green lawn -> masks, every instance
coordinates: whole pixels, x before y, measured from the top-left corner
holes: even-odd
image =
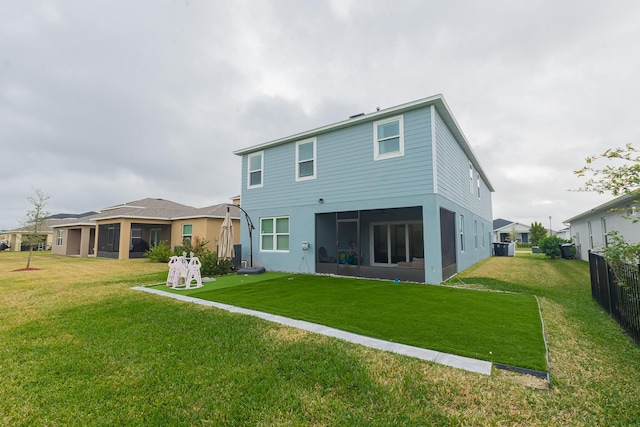
[[[481,291],[405,283],[308,275],[275,275],[269,273],[265,276],[229,276],[220,278],[205,288],[187,291],[193,297],[225,303],[316,323],[368,336],[454,354],[546,372],[545,346],[537,301],[532,295]]]
[[[457,275],[452,284],[518,292],[539,297],[549,345],[551,390],[528,388],[502,370],[486,376],[369,348],[269,322],[257,318],[132,290],[133,286],[165,281],[168,266],[143,260],[124,261],[35,254],[31,265],[39,270],[16,272],[26,266],[26,254],[0,253],[0,426],[198,425],[359,426],[419,425],[434,426],[632,426],[640,421],[640,401],[637,396],[640,379],[640,351],[591,299],[586,262],[527,256],[490,258]],[[242,285],[218,291],[241,290]]]

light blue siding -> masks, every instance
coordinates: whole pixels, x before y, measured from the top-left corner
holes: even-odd
[[[444,122],[440,115],[436,112],[435,116],[437,164],[437,182],[438,193],[445,198],[454,201],[474,213],[489,221],[492,219],[491,198],[491,193],[485,181],[480,176],[480,199],[477,195],[477,188],[478,172],[475,164],[473,170],[473,183],[470,187],[469,172],[469,159]]]
[[[299,206],[316,204],[319,197],[330,203],[350,202],[388,197],[401,197],[432,192],[430,109],[424,108],[404,114],[405,156],[374,161],[373,148],[373,122],[360,123],[352,127],[322,134],[317,136],[317,178],[300,182],[295,180],[295,143],[279,145],[264,151],[263,188],[246,189],[246,156],[243,157],[243,188],[242,203],[246,210],[254,207]]]
[[[362,211],[360,246],[365,259],[370,260],[370,222],[376,222],[376,210],[406,207],[394,220],[417,220],[423,223],[425,282],[438,284],[442,279],[442,265],[439,209],[443,207],[456,213],[456,230],[461,212],[465,219],[465,250],[461,251],[457,241],[457,270],[460,271],[491,254],[489,234],[483,237],[481,233],[483,224],[486,234],[491,232],[491,187],[480,177],[481,195],[477,196],[477,172],[474,166],[474,186],[471,192],[469,181],[469,158],[449,127],[436,108],[428,104],[415,108],[357,120],[334,128],[329,127],[317,133],[307,132],[300,139],[316,138],[316,178],[303,181],[296,181],[296,140],[288,137],[285,142],[264,146],[263,187],[247,189],[247,152],[242,152],[242,207],[250,214],[256,229],[253,234],[253,253],[254,265],[261,265],[273,270],[296,272],[315,272],[316,257],[320,246],[336,249],[336,234],[316,236],[316,224],[332,222],[327,218],[318,218],[317,214],[351,211]],[[404,156],[374,161],[374,121],[401,115],[403,119],[404,141]],[[260,250],[260,218],[288,215],[290,219],[290,251],[285,253],[264,252]],[[243,260],[250,258],[248,235],[242,232]],[[478,228],[478,249],[475,244],[474,221]],[[310,242],[309,250],[302,250],[302,241]],[[247,229],[243,217],[242,231]],[[434,174],[438,182],[434,186]]]

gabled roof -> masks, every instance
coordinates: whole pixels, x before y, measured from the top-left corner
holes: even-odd
[[[510,231],[519,232],[527,232],[530,230],[530,226],[528,225],[516,222],[511,222],[501,227],[493,229],[494,232],[507,231],[512,232]]]
[[[506,225],[513,223],[513,221],[508,220],[500,218],[493,220],[493,229],[496,230],[505,226]]]
[[[595,213],[608,211],[613,208],[619,207],[622,205],[632,204],[640,199],[640,196],[633,194],[625,194],[610,201],[595,207],[582,213],[563,221],[563,223],[570,223],[580,219],[584,217],[587,217]]]
[[[349,119],[296,134],[286,137],[234,151],[234,154],[240,156],[265,149],[270,147],[293,142],[319,135],[320,134],[345,128],[360,123],[378,120],[396,115],[419,108],[433,105],[440,115],[451,131],[454,137],[473,165],[477,172],[481,175],[489,190],[493,192],[494,189],[479,163],[476,156],[451,111],[443,96],[440,94],[366,114],[362,114],[350,117]]]

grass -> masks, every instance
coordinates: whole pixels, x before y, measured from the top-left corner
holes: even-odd
[[[534,256],[496,257],[482,262],[454,278],[455,285],[518,291],[539,296],[550,348],[552,389],[545,391],[528,388],[497,375],[484,376],[363,347],[245,316],[133,291],[132,286],[165,281],[167,266],[142,260],[122,261],[63,257],[35,253],[32,265],[37,271],[11,272],[26,265],[26,255],[2,252],[0,260],[0,425],[279,425],[404,425],[545,426],[638,425],[640,410],[637,392],[640,381],[640,351],[590,299],[587,264],[580,261],[554,260]]]
[[[368,336],[439,351],[546,372],[545,348],[537,300],[531,295],[477,291],[407,283],[395,284],[389,281],[382,281],[307,275],[281,275],[274,276],[235,276],[219,278],[215,283],[215,287],[192,290],[190,295],[200,299],[211,300],[317,323]],[[244,286],[232,286],[240,282]]]

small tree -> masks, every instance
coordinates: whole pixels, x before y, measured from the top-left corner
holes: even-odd
[[[614,196],[625,195],[632,195],[640,200],[640,155],[634,146],[629,143],[623,147],[611,148],[599,155],[587,157],[585,161],[585,166],[573,172],[579,177],[589,176],[584,186],[579,190],[596,192],[600,194],[610,191]],[[638,250],[638,245],[633,245],[627,242],[618,232],[609,233],[610,238],[603,255],[614,271],[618,275],[616,271],[623,262],[630,261],[629,254]],[[595,164],[601,160],[610,162],[603,167],[599,167]],[[631,221],[636,224],[640,219],[623,216]]]
[[[585,158],[586,166],[573,172],[579,177],[583,177],[590,176],[581,191],[593,191],[601,194],[607,192],[611,192],[615,197],[624,194],[634,194],[640,196],[640,155],[636,149],[630,143],[622,147],[613,148],[607,150],[601,154]],[[597,160],[605,160],[613,163],[600,168],[596,166]]]
[[[547,234],[547,231],[541,223],[535,221],[531,224],[530,231],[530,240],[532,245],[537,246],[543,238],[545,238]]]
[[[34,246],[42,242],[43,236],[46,236],[44,230],[46,219],[50,214],[45,209],[49,196],[44,194],[39,188],[34,190],[35,195],[28,197],[28,201],[32,204],[32,209],[28,210],[25,218],[22,222],[23,226],[23,242],[29,246],[29,254],[26,269],[30,268],[31,259]]]

